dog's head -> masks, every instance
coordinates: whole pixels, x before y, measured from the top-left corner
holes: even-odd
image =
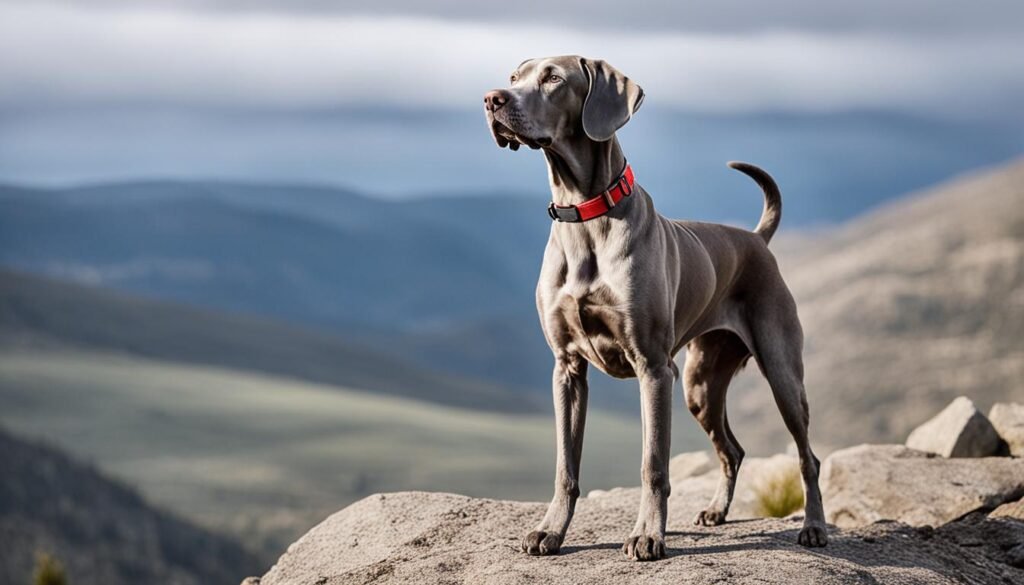
[[[493,136],[499,146],[517,150],[521,144],[534,149],[556,147],[561,143],[582,138],[598,142],[607,141],[628,121],[643,101],[644,93],[641,87],[603,60],[595,60],[574,56],[562,56],[523,61],[511,74],[509,88],[491,90],[484,96],[485,114]]]

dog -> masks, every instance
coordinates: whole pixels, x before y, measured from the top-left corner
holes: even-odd
[[[664,558],[669,475],[672,390],[679,372],[673,358],[684,346],[687,350],[683,374],[686,405],[710,438],[720,461],[722,476],[710,504],[693,520],[697,525],[714,526],[725,522],[744,452],[729,426],[725,406],[728,383],[752,356],[769,383],[778,407],[797,448],[805,498],[805,518],[797,542],[810,548],[827,545],[827,532],[818,481],[819,463],[808,441],[809,412],[803,383],[802,330],[794,301],[767,246],[781,219],[781,195],[772,177],[753,165],[734,162],[729,165],[756,180],[764,194],[763,214],[754,232],[723,225],[666,219],[656,212],[649,194],[634,179],[615,134],[639,108],[645,96],[641,86],[604,61],[571,56],[524,60],[512,73],[509,87],[485,93],[485,115],[496,144],[516,151],[522,145],[542,151],[547,161],[552,201],[547,211],[553,221],[536,290],[536,303],[544,335],[554,355],[553,390],[557,445],[555,493],[544,517],[521,541],[524,553],[547,556],[560,551],[580,492],[578,484],[588,397],[587,370],[591,365],[616,378],[638,378],[643,428],[642,495],[636,524],[621,549],[631,560],[646,561]]]

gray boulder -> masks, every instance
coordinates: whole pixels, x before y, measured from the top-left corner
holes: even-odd
[[[702,475],[714,469],[719,469],[719,463],[717,457],[712,456],[708,451],[696,451],[679,454],[675,456],[671,459],[669,464],[670,470],[670,477],[673,482],[683,480],[692,477]]]
[[[1000,447],[1000,436],[986,417],[978,410],[970,399],[961,396],[957,398],[937,415],[912,431],[906,442],[907,447],[940,455],[944,457],[984,457],[997,454]]]
[[[915,526],[940,526],[976,510],[990,510],[1004,503],[1017,500],[1024,496],[1024,459],[1002,457],[947,459],[898,445],[863,445],[834,452],[824,463],[821,472],[821,484],[828,521],[840,527],[858,527],[884,520],[894,520]]]
[[[989,419],[996,431],[1009,448],[1010,454],[1019,457],[1024,455],[1024,404],[1014,403],[996,403],[989,412]]]
[[[989,514],[990,517],[996,518],[1001,517],[1010,518],[1014,518],[1018,520],[1024,521],[1024,500],[1019,500],[1003,504],[998,507]]]

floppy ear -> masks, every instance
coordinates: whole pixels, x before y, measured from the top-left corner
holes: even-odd
[[[644,93],[641,87],[603,60],[592,60],[581,58],[580,64],[589,82],[589,89],[583,106],[582,117],[583,128],[588,137],[595,141],[601,142],[609,140],[615,132],[629,121],[633,113],[638,110],[644,98]]]

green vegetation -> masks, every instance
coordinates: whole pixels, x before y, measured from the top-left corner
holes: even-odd
[[[755,497],[755,513],[762,517],[785,517],[802,509],[804,505],[804,497],[800,473],[798,466],[795,462],[767,472],[756,480],[753,486],[753,490]]]
[[[36,564],[32,580],[33,585],[67,585],[67,580],[65,572],[60,562],[50,554],[42,552],[37,555]]]

